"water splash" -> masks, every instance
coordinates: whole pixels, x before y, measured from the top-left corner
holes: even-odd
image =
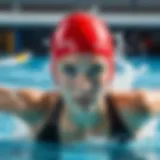
[[[145,64],[141,66],[139,67],[141,68],[136,69],[132,64],[123,57],[117,56],[115,62],[121,69],[120,70],[122,71],[117,71],[115,77],[114,81],[113,82],[113,88],[116,90],[128,90],[133,88],[134,86],[134,84],[138,77],[139,77],[146,73],[148,69],[148,66]]]

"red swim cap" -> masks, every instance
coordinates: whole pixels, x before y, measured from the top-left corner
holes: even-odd
[[[74,12],[64,18],[59,24],[54,34],[53,34],[51,43],[52,63],[53,63],[62,57],[67,56],[67,55],[72,53],[87,54],[104,56],[104,57],[109,66],[109,74],[108,78],[112,80],[114,68],[113,59],[114,48],[111,34],[109,30],[105,24],[97,17],[90,14],[91,13],[79,12]],[[51,66],[54,67],[54,65]]]

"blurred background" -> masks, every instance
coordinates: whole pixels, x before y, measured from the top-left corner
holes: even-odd
[[[160,55],[160,1],[158,0],[111,0],[113,1],[105,0],[83,0],[79,1],[75,0],[0,0],[0,56],[2,59],[0,62],[0,74],[1,72],[0,81],[1,85],[5,85],[11,87],[33,87],[45,89],[50,89],[52,85],[55,87],[54,83],[51,82],[51,78],[49,74],[49,41],[51,33],[55,28],[57,24],[66,13],[76,10],[81,10],[90,11],[100,16],[110,27],[114,35],[118,53],[119,57],[127,59],[131,68],[132,65],[132,70],[128,70],[128,72],[132,72],[141,65],[145,65],[144,70],[146,71],[140,76],[134,77],[134,82],[131,87],[138,88],[156,88],[160,86],[159,77],[159,68],[160,68],[158,55]],[[20,55],[25,52],[28,52],[33,56],[29,58],[24,56],[20,57],[20,61],[10,60],[4,60],[5,57],[10,57],[16,55]],[[129,78],[129,76],[124,78],[126,82]],[[120,68],[126,68],[126,65]],[[133,76],[131,81],[133,82]],[[124,89],[125,85],[123,85]]]
[[[148,55],[159,55],[160,51],[159,43],[160,43],[159,29],[160,23],[159,11],[160,7],[160,0],[118,0],[120,1],[112,0],[113,1],[105,0],[100,1],[96,0],[83,0],[79,1],[73,0],[1,0],[0,3],[0,52],[9,54],[14,52],[18,52],[25,49],[30,50],[34,53],[40,55],[46,55],[48,52],[48,40],[51,32],[54,28],[59,20],[68,12],[75,10],[91,10],[95,12],[101,16],[105,21],[107,21],[114,33],[121,32],[124,40],[124,50],[126,55],[140,55],[145,52]]]

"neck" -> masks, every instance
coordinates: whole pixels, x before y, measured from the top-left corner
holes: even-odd
[[[76,127],[85,129],[89,129],[94,127],[98,125],[102,120],[102,113],[101,115],[99,108],[98,110],[98,106],[97,109],[93,110],[95,111],[89,112],[85,111],[81,112],[76,112],[69,110],[68,109],[67,116],[66,114],[68,120],[73,124],[77,126]]]

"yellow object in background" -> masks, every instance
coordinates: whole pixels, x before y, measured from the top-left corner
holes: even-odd
[[[6,31],[5,35],[6,45],[6,52],[9,53],[13,53],[14,52],[15,42],[15,36],[13,31]]]
[[[15,44],[15,35],[13,34],[16,34],[12,31],[6,30],[0,30],[0,52],[3,53],[13,53],[14,52]]]
[[[8,56],[5,58],[1,58],[0,61],[0,66],[10,66],[17,65],[25,63],[29,61],[31,57],[31,54],[28,52],[21,52],[20,54],[19,52],[17,56],[13,55],[12,56]]]
[[[20,54],[16,56],[16,59],[18,63],[22,63],[26,61],[30,58],[30,54],[22,52],[21,54],[20,52]]]

